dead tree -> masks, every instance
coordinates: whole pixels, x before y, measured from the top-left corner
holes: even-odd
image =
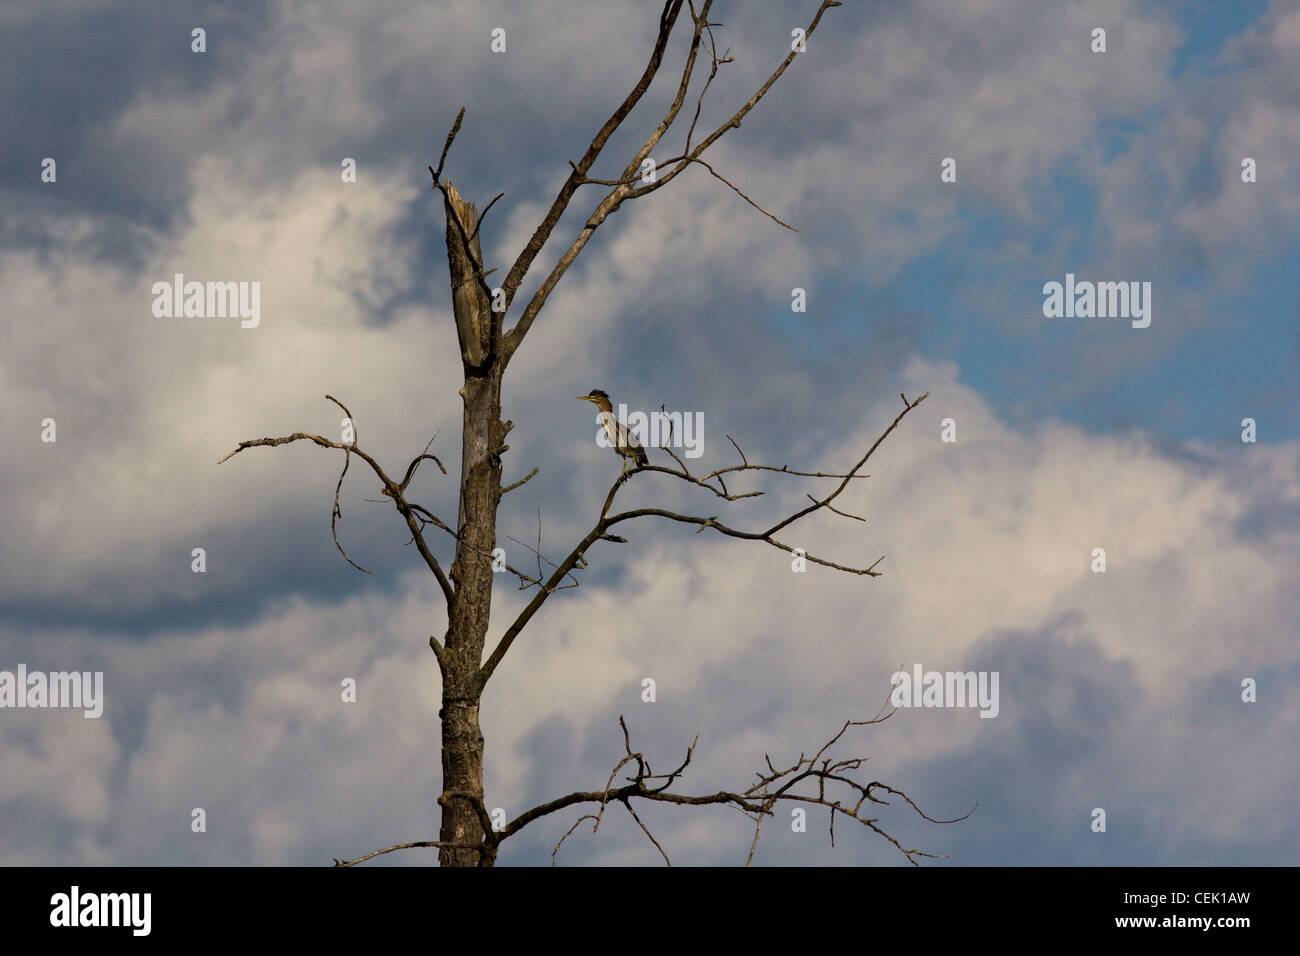
[[[642,465],[612,485],[591,528],[549,575],[506,568],[535,594],[483,659],[488,637],[498,505],[503,495],[525,483],[537,470],[508,485],[502,485],[502,459],[513,422],[501,420],[502,378],[556,286],[599,227],[626,202],[662,189],[692,165],[703,168],[765,214],[790,229],[720,175],[702,156],[727,131],[737,127],[798,56],[793,48],[767,79],[722,125],[695,139],[703,100],[720,68],[733,59],[716,48],[709,1],[686,4],[692,27],[687,58],[672,100],[662,118],[614,179],[595,178],[591,173],[604,148],[653,83],[685,0],[666,0],[649,60],[637,83],[577,160],[546,214],[496,289],[489,284],[479,241],[483,220],[500,194],[480,214],[442,174],[464,116],[462,107],[447,137],[431,182],[443,197],[453,310],[464,374],[459,512],[453,524],[405,497],[412,478],[423,461],[431,460],[446,474],[442,462],[425,447],[396,481],[353,439],[343,443],[303,432],[242,442],[222,462],[246,448],[305,440],[345,452],[344,466],[336,486],[332,526],[337,549],[352,563],[338,540],[339,491],[353,454],[363,460],[378,478],[445,598],[448,624],[442,639],[428,639],[441,673],[442,817],[439,839],[389,847],[340,864],[349,865],[401,848],[437,847],[441,865],[493,865],[501,843],[533,821],[570,806],[594,803],[597,812],[584,816],[598,824],[608,803],[618,801],[637,819],[633,799],[693,805],[727,804],[755,818],[754,847],[763,821],[779,803],[801,802],[830,808],[832,842],[836,813],[885,835],[913,864],[922,854],[889,837],[865,811],[895,794],[921,813],[906,796],[876,781],[858,783],[851,778],[865,757],[833,758],[828,754],[849,728],[885,720],[887,712],[868,721],[850,721],[810,759],[802,754],[793,765],[780,770],[769,760],[754,786],[733,792],[693,797],[668,792],[687,769],[694,744],[676,769],[657,775],[644,755],[634,751],[624,724],[625,753],[603,790],[573,793],[525,812],[495,831],[483,798],[484,741],[479,721],[482,693],[509,649],[553,593],[575,585],[588,551],[599,541],[626,542],[612,530],[635,519],[658,517],[793,552],[777,535],[798,520],[823,509],[853,518],[831,504],[855,478],[884,439],[926,396],[909,401],[871,447],[847,471],[824,473],[751,463],[733,441],[740,462],[697,476],[670,450],[676,466]],[[762,492],[730,492],[726,481],[740,472],[763,472],[839,481],[825,496],[759,530],[734,529],[716,516],[681,514],[657,507],[615,512],[614,500],[627,481],[642,473],[666,475],[704,489],[726,503]],[[583,186],[599,186],[604,194],[511,327],[504,325],[522,281]],[[682,115],[702,49],[709,60],[679,154],[658,162],[654,178],[643,177],[640,167]],[[445,571],[436,546],[425,535],[431,528],[448,538],[455,555]],[[808,554],[806,560],[850,573],[876,577],[878,563],[859,569]],[[823,0],[804,33],[810,37],[837,0]],[[622,768],[636,768],[625,784],[614,786]]]

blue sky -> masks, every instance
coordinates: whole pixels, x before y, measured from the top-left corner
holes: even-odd
[[[747,783],[767,752],[794,757],[877,709],[898,666],[1001,674],[1000,715],[906,708],[855,738],[876,774],[941,818],[980,807],[966,822],[938,828],[892,807],[883,821],[903,842],[953,857],[929,864],[1295,864],[1300,846],[1295,814],[1300,543],[1300,327],[1296,322],[1300,208],[1300,11],[1294,3],[844,2],[764,100],[708,153],[716,169],[797,232],[780,228],[698,167],[610,218],[559,284],[505,379],[504,416],[515,422],[505,480],[540,473],[502,501],[499,544],[522,563],[539,532],[552,558],[581,536],[619,467],[574,396],[600,386],[633,409],[701,413],[707,467],[733,463],[732,435],[752,460],[833,471],[854,461],[899,411],[899,393],[930,396],[883,445],[844,505],[867,523],[820,517],[799,525],[794,543],[853,566],[883,558],[881,579],[794,569],[783,551],[644,521],[594,550],[581,587],[552,598],[503,663],[484,701],[488,801],[511,815],[568,790],[597,788],[621,753],[620,714],[659,766],[701,736],[688,792]],[[0,668],[104,670],[106,714],[0,709],[0,862],[16,864],[319,864],[436,832],[438,674],[426,641],[446,625],[438,593],[370,479],[353,466],[341,494],[340,540],[374,576],[359,575],[336,552],[328,524],[340,460],[318,448],[254,449],[216,465],[243,438],[339,430],[335,394],[355,413],[361,446],[397,472],[430,438],[451,475],[425,469],[412,487],[435,514],[456,512],[460,370],[450,316],[442,207],[427,178],[458,109],[467,110],[446,174],[480,208],[504,190],[481,230],[487,266],[507,269],[594,132],[638,76],[657,23],[644,4],[474,3],[283,3],[9,4],[0,16],[0,82],[4,87],[0,268],[7,346],[0,355]],[[720,42],[734,50],[705,101],[700,128],[717,126],[764,81],[815,4],[717,5]],[[906,865],[894,847],[866,832],[827,842],[823,819],[765,828],[757,863]],[[676,863],[743,863],[752,833],[738,814],[650,811],[646,815]],[[154,316],[151,286],[180,272],[190,279],[260,282],[261,322]],[[1152,321],[1044,317],[1042,287],[1070,272],[1079,280],[1151,282]],[[628,818],[566,842],[562,863],[652,865],[660,858]],[[612,178],[661,114],[685,55],[678,35],[657,81],[595,171]],[[734,526],[764,528],[820,486],[754,481],[767,495],[731,505]],[[504,847],[502,864],[545,865],[573,816],[532,826]],[[585,186],[521,288],[525,303],[600,196]],[[717,508],[645,473],[620,493],[632,507]],[[491,645],[527,598],[506,582],[494,596]],[[1258,182],[1241,182],[1242,157],[1258,161]],[[192,27],[207,29],[207,53],[190,50]],[[358,680],[358,702],[339,701],[344,678]],[[375,865],[431,863],[414,851]],[[506,29],[506,52],[489,50],[492,28]],[[1258,681],[1258,702],[1241,701],[1242,680]],[[212,825],[190,831],[196,806]]]

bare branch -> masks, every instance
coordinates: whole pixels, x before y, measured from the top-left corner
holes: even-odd
[[[471,242],[477,237],[483,222],[487,214],[495,203],[504,196],[504,192],[500,192],[493,198],[479,215],[478,220],[473,231],[468,238]],[[490,273],[484,273],[485,276]],[[490,272],[495,270],[488,270]]]
[[[852,478],[908,413],[920,404],[929,395],[928,391],[913,402],[908,402],[904,395],[905,407],[878,438],[830,496],[777,523],[765,534],[769,536],[814,511],[825,506],[845,489]]]
[[[475,679],[475,686],[480,693],[516,638],[551,593],[558,589],[565,576],[576,566],[583,562],[585,552],[605,531],[602,523],[617,490],[622,484],[621,479],[608,494],[600,521],[569,553],[507,629],[486,662],[482,665]]]
[[[399,850],[413,848],[430,848],[453,847],[465,849],[472,849],[481,851],[481,846],[473,844],[465,844],[437,841],[420,841],[400,844],[371,852],[355,859],[345,860],[334,858],[333,862],[336,867],[351,867],[378,856]]]
[[[760,836],[761,827],[764,817],[761,813],[754,816],[755,824],[755,828],[749,851],[746,859],[745,866],[749,866],[752,862]],[[769,796],[765,785],[762,794],[765,797]],[[771,767],[771,760],[765,755],[768,766]]]
[[[533,467],[530,472],[521,479],[507,486],[503,487],[501,492],[502,496],[510,491],[515,489],[523,485],[539,472],[539,467]]]
[[[681,157],[666,161],[662,166],[677,161],[676,166],[657,178],[654,182],[631,191],[630,196],[635,198],[659,189],[677,176],[729,130],[740,126],[744,118],[766,94],[799,54],[796,50],[792,50],[766,81],[727,121],[718,127],[694,148]],[[837,0],[823,0],[805,32],[805,37],[810,39],[826,10],[843,5]]]
[[[647,827],[638,815],[628,799],[624,799],[622,802],[624,806],[635,821],[662,856],[667,866],[671,867],[671,862],[666,852]]]
[[[715,170],[711,164],[696,158],[691,158],[687,160],[702,166],[709,171],[712,175],[730,188],[750,205],[764,215],[783,227],[795,232],[800,231],[783,220],[766,210],[745,193]]]
[[[440,672],[445,675],[448,660],[445,647],[437,639],[435,635],[430,635],[429,644],[439,664]]]
[[[437,456],[427,453],[437,437],[436,433],[426,445],[424,451],[409,464],[403,479],[399,486],[400,490],[405,491],[413,477],[416,470],[422,460],[432,460],[436,463],[443,475],[447,475],[447,471],[443,464]]]
[[[858,471],[907,414],[928,397],[928,392],[912,402],[905,402],[905,407],[848,473],[840,475],[798,472],[784,466],[780,468],[750,464],[741,452],[742,464],[714,472],[709,477],[732,471],[771,471],[815,477],[836,477],[842,479],[840,485],[828,496],[782,520],[766,531],[752,532],[735,529],[719,521],[716,516],[685,515],[658,508],[642,508],[610,515],[610,511],[616,495],[628,479],[641,472],[660,472],[702,486],[730,501],[755,494],[727,494],[690,475],[681,459],[674,455],[682,471],[654,465],[637,466],[619,478],[609,490],[595,525],[569,553],[508,628],[476,676],[476,686],[481,691],[519,634],[570,571],[584,561],[586,551],[597,541],[605,538],[610,527],[637,517],[658,516],[679,522],[697,525],[700,531],[709,528],[732,537],[765,542],[788,553],[795,553],[795,548],[774,538],[776,532],[810,513],[829,506],[844,490],[852,479],[863,477]],[[875,578],[883,573],[875,570],[883,556],[866,568],[847,566],[818,557],[804,551],[805,560],[833,569]]]
[[[646,92],[660,67],[669,37],[680,13],[683,0],[666,0],[661,14],[658,34],[646,67],[636,85],[597,133],[581,159],[576,163],[545,216],[511,267],[502,285],[507,309],[512,302],[522,280],[553,231],[580,185],[582,179],[591,168],[612,136]],[[507,345],[507,359],[517,346],[516,341]],[[522,331],[516,338],[522,340]]]
[[[243,441],[230,453],[218,460],[218,464],[223,463],[240,452],[248,448],[262,446],[276,446],[300,440],[310,440],[323,447],[349,450],[351,446],[336,443],[322,437],[308,433],[296,432],[286,436]]]
[[[557,863],[556,857],[563,843],[577,828],[581,823],[587,820],[593,820],[593,833],[599,822],[599,816],[592,814],[584,814],[578,818],[570,828],[561,837],[553,849],[552,854],[552,866],[555,867]]]
[[[541,562],[545,562],[553,568],[559,567],[541,552],[540,547],[540,519],[539,528],[538,543],[536,547],[512,536],[508,536],[507,540],[517,544],[533,553],[538,561],[538,579],[522,575],[513,570],[511,571],[527,581],[529,585],[543,585],[540,577],[542,573]],[[575,588],[580,586],[578,579],[571,574],[567,575],[573,583],[565,584],[556,584],[552,590],[559,590]]]
[[[381,494],[392,499],[398,511],[404,518],[422,557],[437,580],[449,607],[454,599],[454,591],[442,568],[424,540],[422,530],[415,514],[415,507],[405,501],[402,487],[389,477],[375,459],[360,448],[355,440],[349,444],[339,443],[311,433],[296,432],[287,436],[271,437],[240,442],[236,448],[218,461],[219,465],[247,448],[258,447],[275,447],[301,440],[309,440],[321,447],[345,451],[345,473],[348,455],[355,454],[369,465],[381,482]],[[328,399],[341,407],[355,426],[355,420],[345,406],[332,396],[326,395]],[[337,508],[338,485],[336,486],[335,512]]]
[[[431,524],[440,529],[445,531],[453,537],[459,539],[458,535],[450,526],[427,509],[422,506],[415,504],[411,504],[410,507],[416,514],[422,524]]]
[[[607,526],[640,517],[656,516],[682,523],[696,525],[699,531],[711,529],[730,537],[755,541],[763,541],[780,550],[793,554],[798,550],[802,550],[804,558],[813,563],[848,573],[876,577],[884,574],[875,570],[883,556],[866,568],[843,565],[818,557],[803,549],[799,549],[774,538],[771,532],[751,532],[733,528],[717,520],[716,516],[706,516],[685,515],[658,508],[641,508],[613,515],[604,520]],[[805,509],[804,515],[815,509]]]
[[[822,806],[830,811],[832,840],[835,813],[851,818],[889,841],[915,866],[920,858],[941,858],[935,854],[905,847],[881,826],[879,819],[862,814],[864,805],[889,805],[874,794],[878,790],[902,798],[918,815],[929,822],[947,825],[967,819],[975,808],[952,820],[940,820],[925,813],[905,793],[874,780],[863,784],[849,776],[863,766],[868,758],[857,756],[837,760],[826,756],[850,728],[869,726],[882,722],[894,713],[883,710],[870,720],[846,720],[838,732],[811,757],[802,754],[791,766],[778,770],[766,756],[768,772],[757,774],[759,781],[745,791],[689,796],[669,793],[667,789],[685,770],[695,746],[691,745],[685,761],[670,774],[654,775],[643,755],[632,751],[624,721],[620,718],[624,733],[626,755],[618,762],[603,792],[573,793],[525,812],[499,832],[501,840],[517,832],[532,821],[566,807],[586,803],[600,803],[598,812],[582,816],[561,838],[553,850],[553,864],[561,845],[583,820],[593,819],[595,833],[606,805],[613,799],[623,803],[670,866],[671,862],[663,848],[633,811],[631,800],[638,799],[684,805],[733,805],[755,821],[755,831],[745,865],[753,861],[763,820],[775,816],[775,807],[780,803]],[[630,762],[638,767],[625,786],[613,788],[613,778]],[[666,781],[661,785],[650,786],[650,781]]]
[[[638,168],[649,155],[676,120],[685,101],[690,82],[692,77],[703,32],[708,26],[707,16],[713,0],[706,0],[699,14],[695,16],[692,3],[692,16],[695,24],[688,54],[674,99],[670,104],[662,120],[626,165],[622,177],[624,181],[629,181]]]
[[[866,518],[848,513],[837,509],[827,503],[822,505],[832,512],[841,516],[864,522],[866,521]],[[806,496],[811,501],[818,503],[817,499],[808,493]]]
[[[620,715],[625,753],[615,764],[602,791],[574,792],[526,810],[500,830],[492,832],[483,801],[476,793],[446,792],[439,801],[461,796],[471,801],[485,824],[483,843],[475,847],[483,855],[494,856],[501,842],[535,821],[574,805],[596,804],[594,812],[582,814],[562,835],[552,851],[553,866],[563,842],[585,821],[591,821],[593,834],[597,832],[606,808],[613,802],[622,803],[667,863],[672,865],[667,853],[635,811],[633,799],[684,806],[732,806],[754,821],[755,830],[745,865],[754,859],[763,820],[774,817],[779,804],[825,807],[829,811],[832,845],[835,813],[851,819],[890,842],[914,866],[922,858],[944,858],[940,855],[905,847],[881,825],[879,818],[864,814],[864,807],[891,805],[876,792],[901,798],[918,816],[931,823],[947,825],[966,820],[978,806],[949,821],[926,814],[905,792],[877,781],[860,782],[851,776],[862,769],[868,758],[861,755],[835,759],[829,755],[851,728],[874,726],[894,715],[887,698],[874,718],[848,721],[810,757],[804,752],[791,765],[778,769],[765,754],[766,772],[756,772],[757,782],[745,790],[693,795],[671,793],[668,789],[683,777],[690,764],[699,738],[688,748],[682,762],[668,773],[655,774],[645,754],[633,750],[626,722]],[[408,843],[378,851],[345,864],[337,860],[335,865],[350,865],[396,849],[431,846],[456,846],[460,844]],[[630,769],[625,784],[615,787],[614,780],[625,767]]]
[[[333,539],[337,549],[349,564],[360,571],[373,576],[372,572],[353,561],[342,546],[337,534],[337,522],[341,517],[340,496],[342,484],[350,463],[350,456],[345,450],[345,463],[336,483],[333,508],[331,514],[331,530]]]
[[[458,541],[462,540],[460,535],[445,522],[422,506],[415,504],[409,504],[410,508],[421,525],[430,524],[445,532],[450,536]],[[522,572],[506,562],[504,566],[507,571],[520,579],[520,590],[525,590],[533,586],[542,584],[540,580]],[[491,557],[492,553],[476,546],[470,542],[464,540],[463,545],[476,553]],[[572,585],[564,585],[560,589],[580,586],[576,578]],[[530,547],[522,542],[516,542],[525,547]]]
[[[447,136],[440,158],[437,170],[430,169],[433,179],[435,183],[439,182],[445,162],[447,156],[456,136],[459,131],[466,111],[465,107],[462,107],[458,113],[453,125]]]
[[[690,49],[677,94],[660,124],[635,154],[618,180],[600,182],[614,187],[598,204],[583,227],[530,300],[517,322],[505,335],[503,344],[504,360],[509,362],[560,279],[586,245],[597,228],[629,198],[636,198],[660,188],[693,163],[700,162],[699,156],[729,129],[738,128],[744,118],[786,70],[798,53],[792,50],[768,79],[730,119],[684,155],[665,161],[662,165],[677,163],[648,185],[632,187],[633,174],[677,118],[693,72],[702,34],[711,24],[706,20],[712,0],[706,0],[698,16],[691,10],[695,23]],[[597,182],[585,178],[591,164],[585,160],[575,164],[551,211],[513,267],[505,285],[507,306],[511,304],[519,283],[578,187],[586,182]],[[810,38],[827,9],[841,5],[839,0],[823,0],[805,33]],[[783,226],[794,229],[764,209],[725,179],[727,184],[756,208]],[[612,130],[608,123],[591,146],[599,152]],[[728,58],[718,58],[713,51],[713,71]],[[667,36],[661,30],[660,41],[665,43]],[[723,178],[711,167],[707,167],[716,177]],[[659,62],[652,59],[656,70]]]
[[[374,574],[352,560],[343,547],[337,535],[337,522],[341,517],[340,495],[342,483],[350,465],[350,449],[345,447],[345,462],[336,483],[333,508],[331,514],[331,530],[333,539],[337,549],[349,564],[366,574]],[[344,411],[353,430],[353,447],[359,437],[356,424],[349,410],[340,402],[331,395],[326,394],[326,398],[340,407]]]
[[[718,24],[711,24],[707,22],[707,10],[696,18],[697,31],[703,20],[703,28],[708,40],[711,63],[710,73],[698,97],[695,112],[687,132],[685,151],[690,152],[690,143],[700,116],[703,100],[715,77],[720,66],[734,61],[730,54],[730,49],[721,57],[717,56],[716,46],[711,27]],[[692,2],[691,9],[694,16],[694,7]]]

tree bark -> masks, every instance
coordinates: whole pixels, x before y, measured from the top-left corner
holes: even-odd
[[[479,692],[474,680],[481,663],[489,621],[493,582],[492,553],[495,546],[495,517],[501,493],[501,455],[510,423],[500,421],[501,370],[494,346],[498,320],[481,285],[481,254],[476,234],[477,210],[447,183],[447,241],[454,315],[464,365],[462,449],[457,554],[448,574],[454,586],[442,669],[442,752],[443,792],[438,801],[443,812],[439,840],[476,847],[483,843],[483,829],[478,807],[482,806],[484,741],[479,724]],[[493,865],[492,855],[472,848],[440,847],[439,864],[446,866]],[[467,248],[464,238],[473,237]]]

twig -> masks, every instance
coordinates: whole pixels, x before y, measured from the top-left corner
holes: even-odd
[[[418,841],[395,845],[371,852],[355,859],[345,860],[334,858],[333,862],[336,867],[351,867],[378,856],[399,850],[413,848],[434,848],[449,847],[465,849],[482,850],[478,845],[439,841]]]
[[[535,466],[530,472],[521,479],[501,489],[501,495],[503,496],[510,491],[515,489],[523,485],[539,472],[539,468]]]
[[[495,203],[504,196],[504,192],[500,192],[491,200],[478,217],[478,221],[469,237],[470,242],[477,237],[483,222],[487,214]],[[495,268],[484,274],[485,276],[496,270]]]

